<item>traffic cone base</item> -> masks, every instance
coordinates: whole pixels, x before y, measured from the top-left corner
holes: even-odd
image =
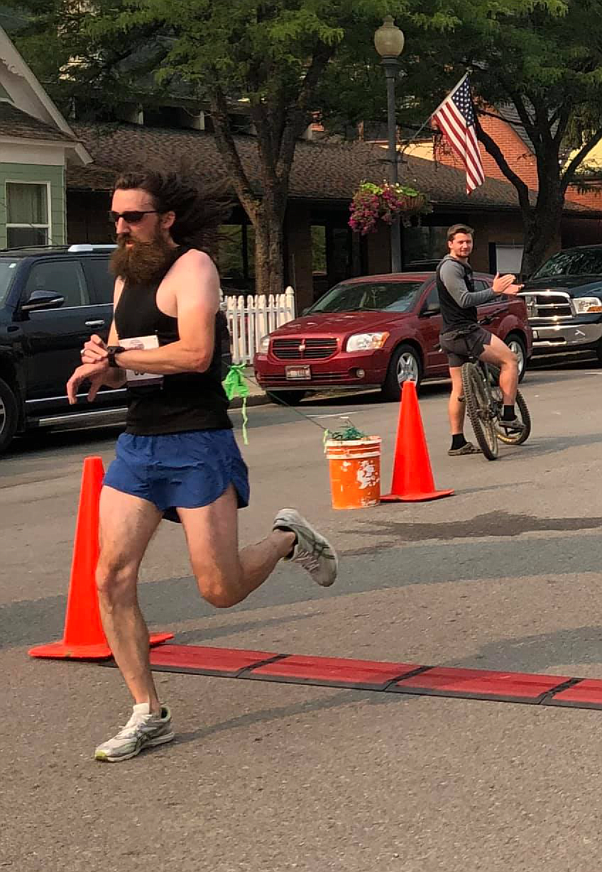
[[[69,645],[62,640],[51,644],[33,647],[28,653],[31,657],[38,658],[88,660],[103,660],[112,658],[112,652],[106,643],[86,645]],[[155,647],[173,638],[173,634],[169,633],[150,634],[150,647]]]
[[[452,488],[451,490],[435,491],[431,493],[409,493],[402,495],[404,496],[391,493],[386,495],[381,496],[381,502],[410,502],[429,501],[453,495],[455,492]]]
[[[30,656],[41,658],[95,660],[110,659],[112,655],[102,626],[95,577],[99,553],[99,506],[104,472],[101,457],[86,457],[83,465],[81,491],[74,544],[72,565],[63,636],[62,641],[32,648],[29,652]],[[156,646],[174,637],[171,633],[152,634],[149,645]]]
[[[454,490],[436,490],[417,397],[415,382],[406,381],[403,385],[401,400],[392,479],[391,492],[381,497],[381,502],[411,502],[428,501],[453,495]]]

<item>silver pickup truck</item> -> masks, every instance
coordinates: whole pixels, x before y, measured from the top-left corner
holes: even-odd
[[[595,353],[602,364],[602,245],[593,245],[563,250],[553,256],[526,282],[522,294],[526,303],[529,322],[533,330],[533,352],[536,356],[580,352]]]

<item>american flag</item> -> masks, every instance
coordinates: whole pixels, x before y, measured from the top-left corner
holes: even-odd
[[[475,115],[471,97],[469,78],[467,73],[433,114],[432,118],[462,161],[466,170],[466,190],[468,194],[484,182],[485,177],[481,160],[475,125]]]

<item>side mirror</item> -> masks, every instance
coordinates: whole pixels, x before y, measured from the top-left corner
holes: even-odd
[[[21,307],[21,311],[28,313],[42,310],[59,308],[65,303],[65,297],[54,291],[37,290],[33,292],[29,298]]]
[[[440,306],[439,302],[433,302],[424,307],[421,313],[421,317],[431,317],[440,314]]]

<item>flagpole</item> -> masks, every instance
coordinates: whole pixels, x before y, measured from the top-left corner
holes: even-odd
[[[453,95],[469,76],[467,71],[461,79],[448,95],[445,97],[431,114],[428,120],[430,120],[439,110],[447,100],[453,96]]]
[[[426,120],[414,135],[407,143],[404,147],[404,151],[411,145],[429,123],[433,117],[443,105],[458,89],[468,77],[469,73],[467,72],[452,90],[441,102],[436,108],[428,117]]]

